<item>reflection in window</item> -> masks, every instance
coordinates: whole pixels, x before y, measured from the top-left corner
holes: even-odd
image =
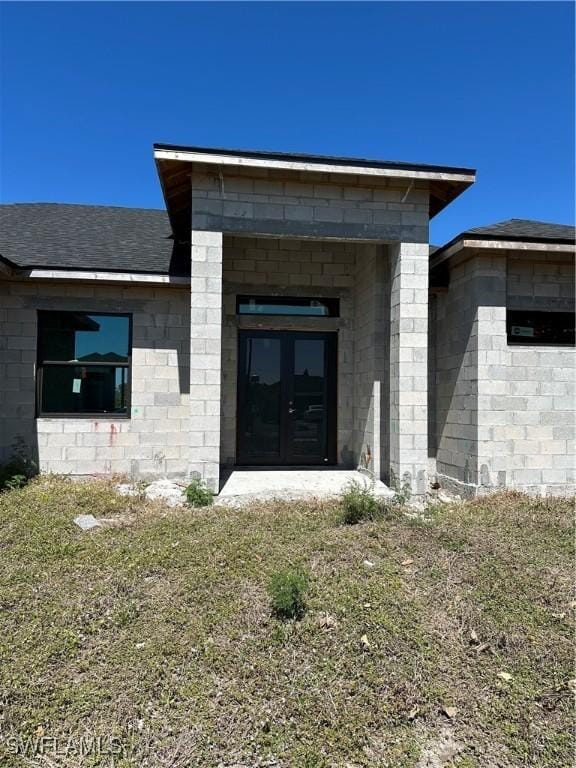
[[[246,378],[245,401],[243,405],[244,431],[244,441],[245,451],[248,458],[260,457],[264,460],[275,460],[280,454],[280,427],[281,379],[281,341],[277,338],[256,337],[247,339],[246,344],[244,370]]]
[[[507,335],[509,344],[524,344],[575,345],[575,313],[569,312],[553,312],[522,310],[507,310]]]
[[[339,299],[333,298],[285,297],[263,296],[237,296],[237,314],[250,315],[277,315],[300,316],[339,317]]]
[[[324,339],[309,339],[299,338],[294,340],[294,425],[293,437],[295,454],[301,456],[325,456],[327,449],[327,424],[325,358],[326,346]]]
[[[128,416],[130,348],[130,317],[126,315],[89,314],[78,312],[39,312],[38,361],[38,411],[40,415],[84,415],[110,414]]]

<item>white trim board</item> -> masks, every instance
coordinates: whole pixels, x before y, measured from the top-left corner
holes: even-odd
[[[475,174],[468,174],[434,171],[385,168],[370,166],[339,165],[330,163],[295,161],[231,155],[224,155],[178,150],[154,149],[154,156],[156,160],[168,160],[224,166],[246,167],[335,174],[362,176],[377,176],[381,177],[452,181],[471,183],[475,182]]]
[[[572,253],[576,252],[575,244],[523,242],[500,240],[502,241],[467,239],[463,240],[459,240],[437,257],[434,254],[431,260],[431,268],[435,267],[447,260],[464,249],[509,250],[557,253]]]
[[[116,283],[127,283],[145,285],[167,285],[190,286],[190,278],[158,274],[122,273],[99,271],[83,271],[40,269],[33,269],[15,276],[24,277],[28,279],[55,280]]]

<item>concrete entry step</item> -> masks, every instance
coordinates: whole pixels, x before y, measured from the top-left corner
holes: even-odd
[[[339,496],[351,482],[357,482],[363,485],[372,485],[372,481],[363,473],[353,470],[292,468],[274,469],[241,469],[233,470],[224,476],[224,482],[216,503],[228,504],[247,503],[253,500],[280,499],[284,500],[310,498],[333,498]],[[375,495],[383,497],[392,497],[393,493],[385,484],[378,480],[373,485]]]

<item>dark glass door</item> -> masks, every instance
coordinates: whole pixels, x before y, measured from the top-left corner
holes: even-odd
[[[327,333],[268,331],[239,331],[238,412],[238,463],[248,465],[324,465],[336,463],[336,333]]]

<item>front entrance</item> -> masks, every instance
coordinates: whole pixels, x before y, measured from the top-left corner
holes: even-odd
[[[336,463],[336,333],[277,331],[239,331],[238,408],[237,463],[243,465],[328,465]]]

